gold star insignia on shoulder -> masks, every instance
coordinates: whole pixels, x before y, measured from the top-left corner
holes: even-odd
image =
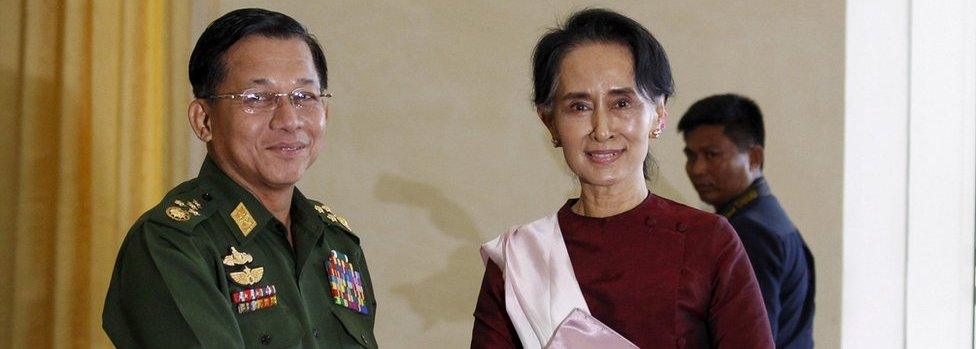
[[[336,215],[336,217],[340,224],[344,226],[347,230],[351,230],[351,229],[348,222],[344,217]]]
[[[352,230],[350,228],[347,220],[341,216],[337,215],[333,213],[329,212],[326,217],[331,221],[335,223],[339,223],[340,224],[348,230]]]
[[[177,199],[173,201],[174,205],[167,208],[166,211],[167,216],[174,220],[182,222],[187,221],[193,216],[200,216],[199,210],[203,207],[196,199],[186,202]]]
[[[331,208],[324,204],[320,203],[316,203],[314,206],[315,210],[321,214],[325,214],[327,219],[329,219],[331,222],[340,224],[348,230],[351,230],[347,220],[341,216],[337,215],[332,212]]]
[[[243,270],[239,272],[232,272],[229,274],[232,280],[240,285],[245,286],[252,285],[258,283],[262,279],[264,271],[264,267],[259,267],[252,269],[246,266],[245,266]]]
[[[165,211],[168,217],[176,221],[183,222],[190,220],[190,213],[182,208],[174,206],[169,206]]]
[[[332,211],[330,207],[324,204],[320,203],[313,205],[317,212],[322,213],[322,214],[329,213]]]
[[[243,235],[246,236],[254,229],[257,224],[253,218],[248,210],[243,203],[239,203],[235,209],[231,213],[231,217],[239,227]]]
[[[253,261],[253,257],[247,253],[243,252],[239,252],[236,248],[232,246],[230,254],[224,257],[223,264],[228,266],[243,265],[249,263]]]

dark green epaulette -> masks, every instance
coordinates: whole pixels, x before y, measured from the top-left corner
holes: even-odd
[[[326,204],[310,199],[308,200],[318,213],[319,217],[328,225],[335,227],[349,235],[356,244],[360,244],[360,239],[352,231],[347,220],[341,216],[334,213]]]
[[[215,205],[209,205],[208,195],[192,179],[179,185],[168,193],[161,202],[147,213],[147,220],[184,232],[192,232],[194,227],[206,219],[216,211]]]

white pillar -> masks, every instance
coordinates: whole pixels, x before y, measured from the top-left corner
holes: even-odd
[[[949,0],[937,1],[903,0],[899,1],[849,1],[847,5],[846,71],[845,76],[844,264],[842,315],[842,348],[973,348],[974,227],[976,214],[976,44],[976,0]]]
[[[972,348],[973,327],[974,215],[976,155],[974,122],[976,112],[976,0],[954,0],[932,1],[913,0],[911,10],[911,34],[908,217],[906,316],[905,336],[907,348]]]
[[[847,1],[845,88],[843,238],[843,276],[841,344],[843,348],[902,348],[904,341],[904,315],[906,222],[909,103],[909,0],[888,1]]]

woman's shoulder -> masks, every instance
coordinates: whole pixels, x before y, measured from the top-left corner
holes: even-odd
[[[654,195],[651,207],[652,211],[651,217],[659,224],[671,225],[680,232],[692,232],[704,229],[706,230],[713,229],[718,225],[728,225],[727,220],[722,216],[685,205],[666,198]]]
[[[653,221],[653,225],[680,233],[685,237],[686,244],[693,245],[709,245],[714,249],[738,239],[735,231],[725,217],[688,206],[665,198],[655,197],[654,212],[650,216],[649,221]]]
[[[510,246],[514,244],[525,247],[531,247],[538,248],[550,245],[552,240],[557,236],[559,231],[557,215],[554,213],[528,223],[511,227],[505,232],[491,240],[484,243],[481,247],[481,254],[484,262],[491,260],[500,265],[504,265],[505,261],[505,255]]]

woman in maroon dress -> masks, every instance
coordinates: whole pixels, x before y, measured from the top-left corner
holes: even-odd
[[[750,264],[737,235],[725,219],[650,194],[643,169],[651,139],[659,137],[667,121],[666,100],[673,90],[670,68],[663,48],[641,24],[609,10],[590,9],[572,15],[562,28],[552,30],[539,41],[534,54],[534,100],[540,118],[552,134],[553,146],[561,147],[568,166],[578,177],[582,192],[549,217],[517,227],[482,247],[486,270],[475,313],[472,348],[638,347],[643,348],[773,348],[772,339],[761,295]]]

